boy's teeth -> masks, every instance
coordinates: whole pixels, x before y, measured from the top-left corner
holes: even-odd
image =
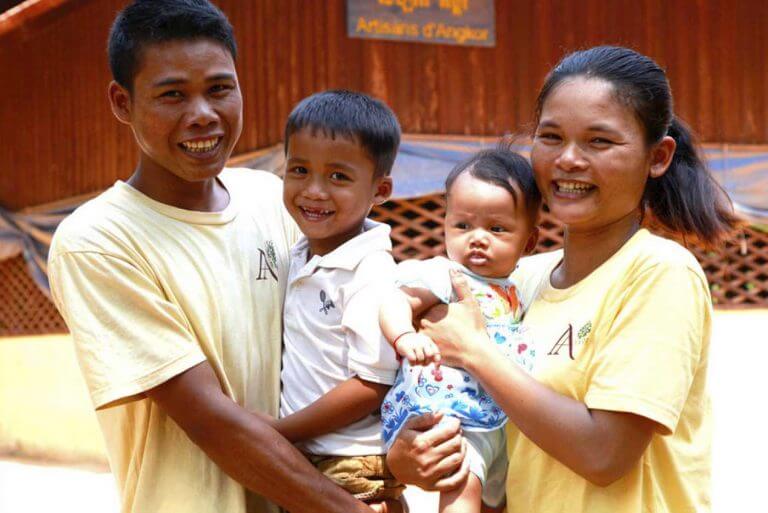
[[[219,141],[219,138],[213,138],[208,140],[198,141],[182,142],[181,144],[187,151],[203,153],[204,152],[210,151],[215,148]]]

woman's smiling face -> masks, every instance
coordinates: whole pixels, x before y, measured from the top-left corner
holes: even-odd
[[[639,212],[641,200],[651,168],[651,153],[646,145],[643,127],[630,107],[619,101],[612,84],[601,79],[578,76],[561,82],[549,95],[543,104],[531,151],[531,158],[538,186],[546,203],[555,217],[568,226],[570,232],[599,230],[621,221],[634,219]]]

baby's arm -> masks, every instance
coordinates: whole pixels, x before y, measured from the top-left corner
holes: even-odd
[[[429,289],[421,288],[401,287],[388,296],[381,306],[379,318],[381,330],[387,340],[392,344],[399,355],[408,359],[411,364],[426,364],[432,361],[439,364],[440,356],[438,348],[431,339],[416,332],[413,325],[413,318],[420,315],[431,307],[441,302]]]
[[[362,419],[379,408],[390,386],[366,381],[354,376],[336,386],[313,403],[289,416],[271,421],[272,426],[284,437],[293,443],[317,437],[338,430]]]

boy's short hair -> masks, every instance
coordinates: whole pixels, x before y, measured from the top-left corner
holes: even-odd
[[[363,148],[374,164],[375,177],[390,175],[399,147],[401,130],[396,115],[386,104],[365,94],[346,90],[329,90],[314,94],[300,101],[290,114],[286,123],[284,144],[286,153],[290,136],[307,127],[314,133],[319,130],[327,137],[334,138],[338,135],[353,139]]]
[[[139,69],[141,53],[146,45],[176,40],[210,39],[220,43],[236,58],[237,50],[233,29],[223,12],[207,0],[135,0],[117,15],[109,34],[108,47],[109,62],[113,78],[121,86],[132,92],[134,78]]]
[[[542,197],[535,181],[532,167],[527,159],[515,151],[513,142],[509,139],[502,139],[495,148],[481,151],[455,166],[446,179],[445,185],[446,195],[450,195],[450,190],[457,178],[466,171],[472,176],[488,183],[502,187],[511,193],[516,201],[524,201],[525,208],[530,220],[535,223],[541,206]],[[519,188],[519,192],[515,191],[514,184]]]

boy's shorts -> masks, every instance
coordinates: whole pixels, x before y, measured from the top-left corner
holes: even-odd
[[[467,448],[466,457],[468,461],[470,471],[480,479],[482,486],[482,502],[490,507],[499,507],[505,503],[506,479],[508,467],[508,461],[506,449],[506,435],[504,427],[491,431],[486,432],[470,431],[465,431],[463,435],[467,441]]]
[[[324,456],[307,454],[310,461],[320,472],[353,495],[356,499],[366,502],[377,502],[392,499],[399,499],[406,486],[396,480],[387,467],[385,455],[351,456]]]

